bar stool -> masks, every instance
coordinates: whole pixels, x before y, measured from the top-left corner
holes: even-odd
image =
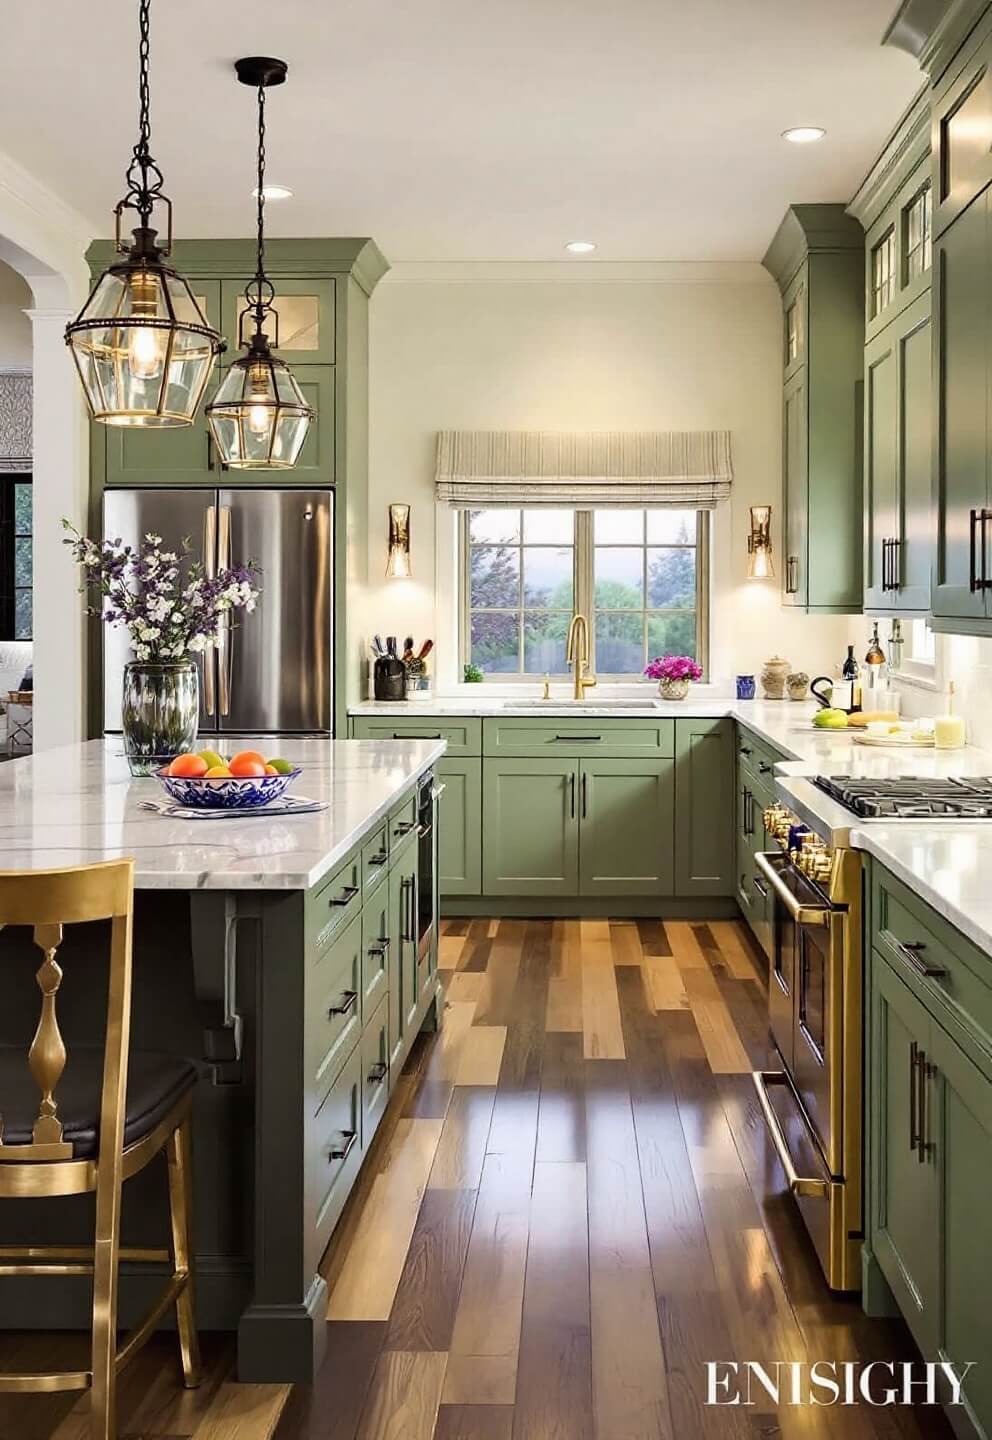
[[[58,1276],[88,1274],[93,1276],[91,1370],[0,1375],[0,1392],[90,1390],[92,1440],[115,1440],[116,1377],[151,1334],[168,1307],[175,1306],[184,1385],[195,1388],[201,1377],[193,1298],[190,1147],[192,1093],[198,1074],[189,1059],[129,1050],[132,968],[133,860],[127,859],[77,868],[32,872],[0,872],[0,926],[29,926],[43,958],[36,977],[41,994],[41,1016],[29,1049],[0,1044],[0,1199],[61,1196],[96,1192],[96,1217],[94,1246],[0,1246],[0,1275]],[[74,1046],[68,1055],[55,1013],[63,972],[56,958],[65,924],[111,921],[107,1023],[103,1047]],[[121,1183],[139,1172],[164,1148],[167,1157],[172,1246],[160,1250],[123,1248],[120,1243]],[[170,1278],[142,1321],[117,1348],[118,1268],[121,1260],[169,1265]],[[55,1093],[62,1080],[65,1100]]]

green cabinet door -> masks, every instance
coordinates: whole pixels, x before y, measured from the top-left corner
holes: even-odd
[[[728,718],[676,720],[675,894],[682,896],[731,896],[735,893],[734,872],[734,722]]]
[[[992,1082],[989,1056],[975,1052],[975,1060],[982,1059],[982,1068],[936,1023],[932,1024],[930,1060],[933,1064],[927,1125],[938,1168],[940,1191],[939,1244],[935,1233],[931,1247],[938,1250],[941,1270],[941,1308],[940,1357],[954,1363],[959,1373],[967,1361],[980,1361],[992,1353],[992,1317],[988,1302],[992,1287],[992,1248],[988,1243],[990,1197],[992,1193]],[[987,1364],[977,1363],[965,1379],[964,1394],[985,1435],[992,1434],[992,1372]]]
[[[898,610],[927,613],[930,605],[930,579],[933,544],[931,398],[932,394],[931,301],[929,290],[903,312],[896,323],[899,351],[899,421],[898,444],[900,523],[894,577],[898,587],[895,594]]]
[[[584,896],[670,895],[673,891],[674,876],[672,848],[674,809],[674,760],[595,759],[579,763],[579,892]]]
[[[408,1050],[413,1037],[411,1031],[418,1004],[416,917],[416,888],[418,865],[417,841],[411,840],[406,843],[393,862],[389,878],[390,894],[390,1026],[391,1064],[400,1060]]]
[[[738,762],[737,775],[735,819],[735,881],[737,898],[743,917],[753,929],[752,908],[757,895],[753,888],[753,831],[755,806],[753,790],[755,782],[750,770]]]
[[[482,761],[478,758],[444,758],[437,766],[438,779],[443,788],[439,803],[438,834],[439,861],[439,890],[441,895],[479,895],[482,888]]]
[[[988,196],[975,201],[950,227],[935,245],[933,284],[933,403],[935,416],[933,465],[936,542],[932,580],[932,612],[934,617],[979,620],[986,616],[986,592],[980,587],[983,565],[981,550],[982,516],[988,505],[989,263]]]
[[[928,1012],[879,952],[871,952],[871,1042],[869,1092],[871,1106],[868,1179],[872,1250],[924,1355],[932,1355],[937,1345],[939,1260],[937,1240],[938,1211],[937,1174],[934,1153],[920,1143],[920,1055],[928,1058],[931,1047],[931,1020]]]
[[[785,384],[783,416],[783,485],[784,525],[783,604],[805,607],[808,602],[808,543],[807,526],[809,502],[807,370],[800,366]]]
[[[894,323],[881,331],[865,349],[865,605],[873,610],[886,609],[893,597],[893,554],[899,534],[899,511],[897,477],[897,437],[899,420],[898,343]]]
[[[483,894],[490,895],[575,896],[578,892],[578,760],[543,758],[486,758],[483,768],[483,808],[485,819],[483,846]]]

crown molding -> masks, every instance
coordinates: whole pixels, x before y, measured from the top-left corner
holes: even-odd
[[[929,85],[925,83],[901,118],[847,207],[847,213],[855,218],[867,231],[912,172],[931,151]]]
[[[605,260],[561,261],[484,261],[401,261],[394,263],[383,283],[388,286],[406,283],[494,283],[536,284],[553,282],[595,284],[599,283],[735,285],[768,283],[769,278],[758,261],[609,261]]]
[[[787,211],[763,258],[762,265],[775,280],[783,293],[808,254],[846,252],[863,249],[864,239],[861,227],[840,203],[793,204]]]

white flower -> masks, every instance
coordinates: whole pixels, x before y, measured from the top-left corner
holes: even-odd
[[[162,537],[150,531],[145,533],[145,540],[151,545],[161,545],[162,541]]]

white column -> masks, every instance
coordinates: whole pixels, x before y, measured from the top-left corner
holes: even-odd
[[[33,327],[33,618],[34,752],[86,739],[86,646],[85,599],[79,593],[79,574],[63,543],[62,516],[66,516],[82,531],[87,530],[89,471],[84,402],[74,364],[64,342],[64,328],[74,314],[62,308],[36,308],[27,312]]]

